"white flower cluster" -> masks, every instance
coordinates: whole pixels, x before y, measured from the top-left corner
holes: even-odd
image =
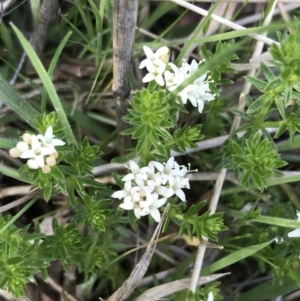
[[[123,203],[119,207],[126,210],[134,210],[134,214],[138,219],[142,216],[150,214],[156,222],[160,222],[160,213],[158,209],[166,203],[167,199],[176,194],[184,203],[186,199],[184,192],[181,190],[184,188],[190,188],[188,178],[185,178],[186,173],[189,171],[185,166],[181,166],[171,157],[166,164],[161,164],[160,162],[154,161],[149,162],[148,166],[140,168],[134,161],[129,161],[128,166],[125,166],[132,172],[122,178],[122,181],[125,182],[124,189],[116,192],[112,194],[112,198],[123,199]]]
[[[179,69],[175,64],[169,62],[169,48],[165,46],[158,49],[155,53],[147,46],[143,46],[146,57],[140,64],[139,69],[146,67],[149,73],[142,79],[144,83],[154,80],[161,86],[165,86],[168,90],[173,91],[188,78],[197,71],[200,63],[197,63],[195,59],[189,64],[184,61]],[[198,107],[198,111],[202,113],[204,107],[204,103],[215,99],[215,95],[211,93],[210,86],[209,88],[208,71],[195,80],[178,93],[178,94],[185,105],[188,99],[194,107]]]
[[[58,154],[54,146],[61,146],[65,144],[62,140],[54,138],[52,126],[49,126],[46,131],[44,135],[35,135],[27,133],[23,134],[22,139],[24,140],[17,143],[16,147],[12,148],[9,152],[12,157],[19,157],[23,159],[28,159],[27,164],[30,169],[37,169],[41,168],[44,173],[48,173],[51,171],[51,167],[55,165]]]

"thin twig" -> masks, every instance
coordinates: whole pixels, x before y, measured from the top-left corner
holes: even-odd
[[[189,288],[191,292],[195,293],[203,262],[206,249],[206,243],[209,240],[205,237],[203,237],[204,244],[202,244],[198,247],[198,251],[195,262],[195,266],[192,274],[190,288]],[[214,214],[216,212],[217,206],[226,174],[227,170],[224,168],[222,168],[217,178],[216,182],[211,199],[209,208],[210,214]],[[244,96],[250,92],[250,88],[251,86],[249,82],[245,82],[243,90],[240,97],[238,106],[239,110],[244,110],[245,105],[245,101]],[[260,55],[264,46],[260,39],[259,41],[256,42],[255,48],[253,53],[253,57]],[[239,127],[241,120],[236,114],[231,127],[230,134],[231,134]],[[265,25],[269,24],[272,18],[274,9],[276,5],[276,0],[275,0],[272,9],[269,13],[264,22],[264,26]],[[252,77],[255,73],[255,69],[249,71],[248,74]]]
[[[31,37],[30,42],[35,51],[40,58],[42,58],[46,42],[46,38],[50,25],[56,21],[58,12],[58,0],[43,0],[40,11],[39,16],[39,21]],[[31,63],[29,63],[28,67],[27,68],[29,72],[32,67]]]
[[[233,2],[243,3],[246,1],[244,0],[183,0],[186,2],[207,2],[211,3],[218,2],[220,1],[221,3],[224,2],[230,3]],[[269,0],[248,0],[247,3],[265,3],[269,2]],[[278,3],[297,3],[300,1],[298,0],[278,0]],[[149,1],[159,2],[164,1],[166,0],[151,0]],[[66,1],[68,0],[64,0]]]
[[[29,185],[25,185],[21,186],[18,186],[8,187],[0,190],[0,199],[11,196],[20,195],[24,195],[29,193],[31,188],[33,188]]]
[[[146,249],[146,250],[139,262],[134,269],[128,278],[118,290],[111,296],[106,301],[121,301],[127,298],[132,292],[142,278],[145,274],[147,270],[154,252],[156,246],[156,242],[167,214],[170,207],[169,203],[165,209],[161,219],[154,232],[150,241],[150,243]]]
[[[219,146],[223,145],[225,142],[229,137],[229,135],[224,135],[219,137],[213,138],[198,142],[196,147],[192,149],[186,149],[185,153],[188,154],[193,153],[204,150],[213,148]],[[92,171],[94,175],[101,175],[110,173],[111,171],[120,170],[124,169],[124,164],[114,163],[110,163],[103,165],[94,167]],[[273,133],[277,131],[277,129],[275,128],[270,128],[266,129],[269,133]],[[180,153],[173,151],[171,151],[171,156],[177,157],[177,156],[181,155]],[[245,133],[246,132],[240,132],[239,134],[238,132],[238,137],[242,137]],[[134,160],[138,161],[139,157],[132,160]]]
[[[236,21],[235,23],[239,25],[244,26],[254,22],[257,22],[261,20],[261,13],[257,13],[237,20]],[[294,3],[290,3],[284,6],[285,11],[291,11],[295,9],[300,7],[300,4],[298,0]],[[279,10],[278,8],[275,8],[274,13],[274,15],[278,15],[280,11]]]
[[[183,0],[168,0],[197,13],[201,15],[206,16],[210,13],[209,12],[201,8],[191,4]],[[232,22],[214,14],[209,15],[213,21],[214,20],[226,26],[235,30],[244,30],[247,28],[238,25]],[[275,43],[279,45],[279,43],[271,39],[266,37],[263,35],[255,33],[247,34],[257,40],[261,41],[268,45]]]
[[[25,203],[30,200],[39,195],[42,191],[39,189],[37,189],[35,190],[21,198],[6,205],[0,207],[0,213],[7,211],[24,203]]]

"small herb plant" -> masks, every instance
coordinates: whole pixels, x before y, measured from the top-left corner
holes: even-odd
[[[299,175],[291,179],[286,177],[283,168],[289,164],[280,157],[275,141],[285,135],[293,142],[299,132],[300,70],[299,56],[300,42],[298,33],[278,35],[278,43],[273,43],[269,48],[272,58],[269,65],[262,63],[256,76],[245,76],[245,80],[255,87],[256,97],[250,93],[245,98],[245,106],[231,109],[229,113],[243,121],[234,129],[221,153],[215,153],[212,162],[218,161],[217,166],[222,169],[216,182],[212,197],[199,198],[193,205],[188,201],[190,197],[187,191],[193,187],[190,178],[198,173],[197,169],[192,170],[188,162],[187,152],[197,148],[199,143],[206,138],[201,129],[207,125],[204,117],[218,111],[227,122],[233,122],[229,114],[222,112],[224,100],[221,86],[232,83],[227,74],[233,74],[232,62],[237,60],[234,40],[228,43],[216,42],[212,51],[204,44],[200,49],[202,60],[171,59],[175,55],[169,47],[163,46],[155,50],[143,45],[144,54],[138,68],[146,72],[141,81],[147,86],[135,92],[123,120],[129,127],[120,134],[131,138],[134,145],[121,156],[113,158],[112,162],[124,164],[127,174],[113,172],[114,182],[119,187],[105,185],[95,178],[93,168],[103,154],[101,147],[92,144],[87,137],[80,139],[72,130],[62,104],[46,71],[28,42],[17,28],[13,28],[42,81],[49,96],[53,112],[48,113],[44,102],[39,111],[17,94],[4,80],[0,79],[0,98],[12,108],[29,126],[17,140],[0,138],[0,146],[8,151],[11,157],[20,159],[23,164],[17,171],[2,164],[0,169],[3,174],[32,185],[30,201],[15,215],[0,215],[0,287],[16,296],[23,296],[26,283],[36,282],[35,274],[47,280],[47,269],[53,261],[59,260],[66,271],[74,264],[87,280],[91,274],[111,279],[111,288],[114,292],[136,276],[141,265],[147,267],[139,277],[143,277],[151,260],[161,229],[164,234],[170,226],[177,231],[178,235],[192,241],[198,239],[198,252],[193,272],[187,271],[181,274],[182,278],[191,274],[191,284],[199,279],[204,253],[206,247],[221,249],[223,244],[227,252],[201,270],[201,278],[205,283],[217,280],[221,275],[212,274],[254,255],[262,272],[269,266],[274,279],[282,282],[285,276],[300,284],[299,271],[293,251],[296,245],[291,238],[299,237],[299,212],[297,221],[293,220],[294,208],[287,215],[282,213],[282,202],[270,210],[274,217],[263,214],[259,202],[267,188],[278,183],[283,185],[290,181],[299,180]],[[41,197],[47,202],[54,196],[60,194],[66,195],[72,216],[65,225],[55,216],[52,221],[52,234],[42,232],[38,221],[20,229],[14,223],[21,216]],[[130,230],[138,231],[141,222],[157,227],[143,257],[126,281],[125,275],[118,275],[118,261],[123,258],[120,236],[126,236]],[[219,181],[226,168],[234,171],[235,179],[245,192],[258,190],[258,197],[249,210],[243,210],[246,203],[239,198],[217,209],[222,186]],[[213,282],[200,289],[194,289],[190,286],[184,287],[188,292],[173,291],[169,300],[221,300],[220,283]],[[262,231],[256,226],[252,227],[259,235],[251,236],[247,229],[252,222],[261,225],[271,225],[269,230]],[[180,123],[180,115],[195,117],[202,121],[195,124]],[[224,224],[224,213],[239,220]],[[284,227],[295,229],[285,234]],[[182,155],[183,160],[177,159],[177,155]],[[281,253],[285,258],[285,263],[281,259]],[[287,234],[287,242],[282,238]],[[229,244],[230,240],[239,244]]]

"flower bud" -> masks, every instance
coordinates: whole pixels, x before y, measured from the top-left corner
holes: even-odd
[[[45,174],[50,173],[51,169],[51,167],[47,165],[44,165],[42,168],[42,172]]]
[[[55,166],[56,165],[56,161],[54,157],[50,156],[46,158],[46,164],[49,166]]]
[[[26,144],[31,144],[31,134],[27,133],[24,133],[22,137],[24,142],[28,143]]]
[[[58,153],[56,150],[55,152],[49,155],[49,157],[51,157],[55,159],[59,158],[58,157]]]

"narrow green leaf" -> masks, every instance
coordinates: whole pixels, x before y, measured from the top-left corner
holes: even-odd
[[[45,201],[49,202],[48,201],[50,200],[51,196],[52,189],[52,185],[49,185],[45,187],[43,193]]]
[[[265,92],[272,90],[278,87],[283,84],[283,81],[279,78],[275,78],[275,79],[268,83],[266,87],[265,88]]]
[[[263,81],[252,77],[246,76],[245,75],[245,79],[258,89],[258,90],[263,91],[264,91],[265,87],[266,87],[267,83]]]
[[[266,104],[272,99],[272,95],[268,94],[264,94],[260,96],[259,96],[249,107],[247,112],[250,113],[256,112],[258,110]]]
[[[29,42],[15,25],[11,23],[12,28],[17,36],[19,40],[30,60],[32,64],[36,70],[39,76],[42,81],[44,86],[47,91],[51,101],[56,111],[62,126],[65,132],[66,137],[69,144],[74,143],[76,146],[76,140],[74,136],[67,118],[56,91],[51,79],[48,74],[44,67],[39,58],[32,47]],[[0,91],[2,90],[0,85]],[[31,122],[33,123],[34,118]],[[1,91],[0,96],[1,98]]]
[[[52,59],[50,65],[48,69],[48,74],[50,78],[51,78],[58,60],[61,54],[61,53],[70,37],[72,35],[72,31],[69,31],[62,40],[58,46]],[[43,112],[43,114],[46,110],[46,103],[47,95],[45,87],[43,87],[42,95],[41,100],[41,112]]]
[[[17,141],[10,140],[5,138],[0,137],[0,148],[3,149],[10,149],[16,146]]]
[[[280,114],[283,119],[286,119],[286,114],[285,107],[283,99],[279,95],[275,95],[275,102],[278,110]]]
[[[0,164],[0,172],[7,176],[21,181],[26,183],[30,183],[27,178],[21,175],[20,173],[13,169],[2,164]]]
[[[14,111],[27,123],[31,126],[31,127],[36,129],[34,120],[36,116],[41,116],[41,114],[26,101],[12,89],[12,87],[8,84],[0,77],[0,99],[10,107]]]
[[[112,160],[113,163],[126,163],[130,160],[134,159],[137,155],[136,156],[136,152],[130,152],[130,153],[117,157],[113,159]]]
[[[2,233],[12,225],[19,217],[23,214],[37,201],[39,197],[37,197],[33,199],[28,203],[20,210],[16,213],[4,227],[0,229],[0,234]]]
[[[275,77],[273,73],[270,68],[263,63],[262,62],[260,67],[265,76],[268,81],[272,81]]]
[[[284,295],[296,290],[299,288],[298,284],[293,280],[289,278],[284,277],[281,283],[276,282],[272,279],[262,284],[257,286],[245,293],[243,293],[237,297],[236,301],[255,301],[268,300],[276,298],[276,297]]]
[[[251,256],[269,245],[273,242],[273,239],[269,241],[261,244],[254,245],[241,249],[230,254],[215,262],[202,270],[201,275],[207,275],[226,267],[250,256]]]
[[[51,176],[52,176],[59,181],[64,181],[65,179],[64,174],[60,171],[59,167],[55,166],[54,165],[51,169]]]

